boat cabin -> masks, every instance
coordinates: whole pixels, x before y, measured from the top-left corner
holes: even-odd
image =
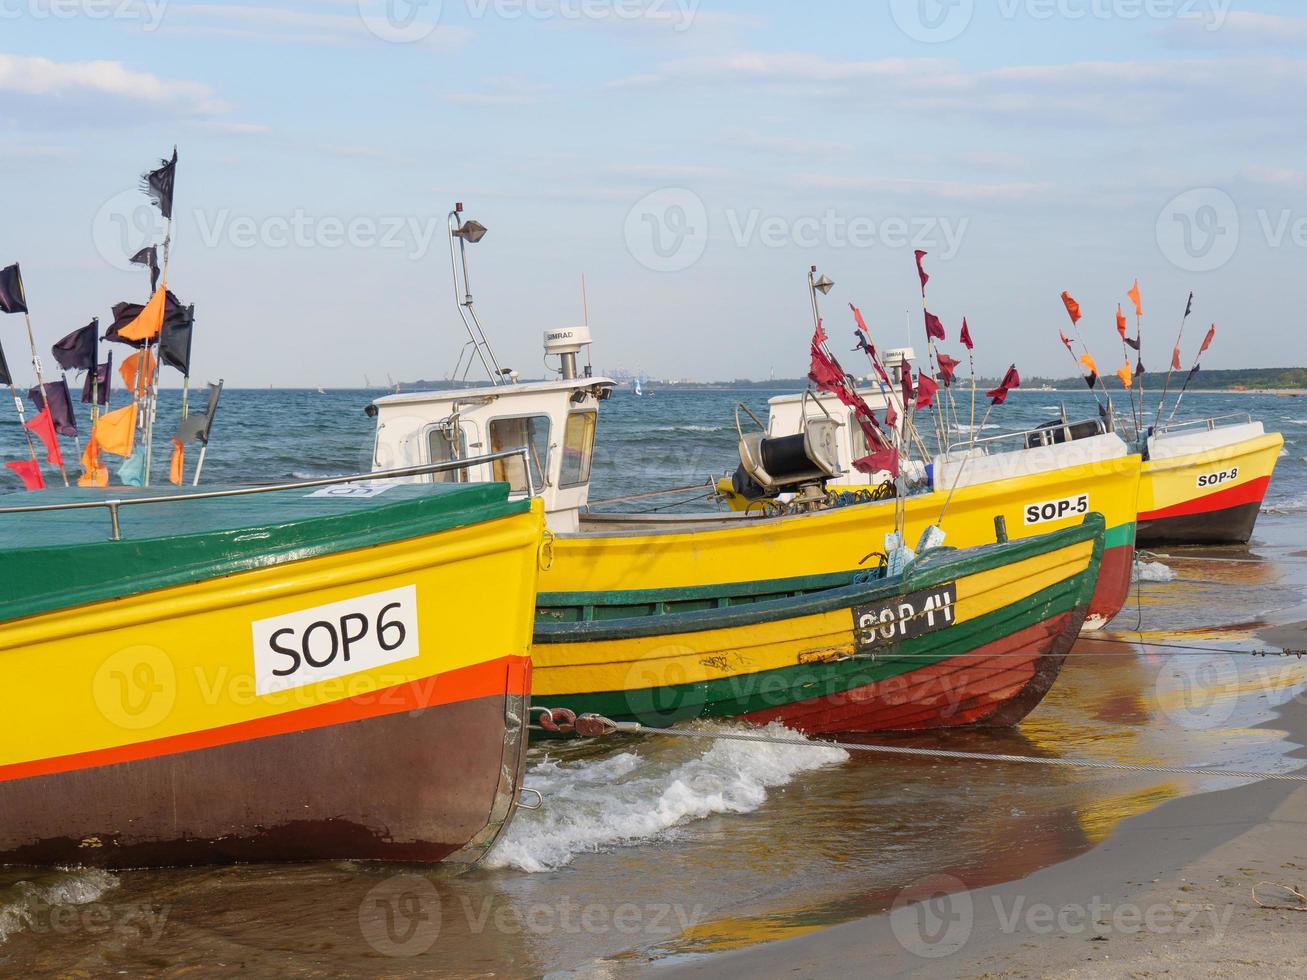
[[[552,531],[570,532],[578,528],[580,511],[588,502],[599,403],[608,399],[615,384],[611,379],[576,374],[575,352],[590,342],[588,328],[546,332],[546,353],[563,356],[560,379],[526,383],[510,381],[472,388],[397,394],[376,399],[366,410],[376,421],[373,469],[379,471],[450,461],[524,448],[529,449],[529,468],[519,456],[409,479],[438,482],[509,482],[512,493],[542,496]]]

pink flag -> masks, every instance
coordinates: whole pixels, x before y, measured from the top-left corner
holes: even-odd
[[[928,253],[922,250],[915,250],[916,262],[920,279],[923,297],[924,297],[926,286],[930,277],[925,271],[922,263],[924,258]]]

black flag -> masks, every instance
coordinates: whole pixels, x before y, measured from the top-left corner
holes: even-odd
[[[1192,310],[1192,306],[1194,295],[1192,291],[1189,295],[1185,313],[1184,315],[1186,319],[1191,315]]]
[[[178,430],[177,438],[184,443],[189,443],[197,440],[207,445],[222,390],[223,382],[216,385],[209,383],[209,399],[207,407],[204,413],[191,415],[181,421]]]
[[[111,349],[106,362],[97,366],[94,372],[88,371],[86,375],[83,387],[81,400],[82,404],[91,404],[94,400],[101,406],[109,405],[112,373],[113,354]]]
[[[1127,345],[1136,351],[1140,351],[1140,340],[1128,337],[1123,339]]]
[[[34,387],[28,391],[28,397],[39,413],[48,406],[55,429],[60,435],[76,437],[78,433],[77,424],[66,379],[55,382],[49,382],[44,385],[44,393],[41,387]]]
[[[175,317],[166,319],[159,343],[159,352],[162,363],[174,368],[186,376],[190,376],[190,366],[194,319],[194,305],[192,304]]]
[[[149,267],[151,280],[151,294],[157,291],[160,272],[157,256],[157,247],[152,245],[142,249],[131,258],[131,263]]]
[[[0,269],[0,312],[7,313],[28,313],[28,308],[26,304],[19,263]]]
[[[130,345],[138,349],[145,347],[147,341],[122,339],[118,336],[119,332],[135,320],[145,307],[141,304],[121,302],[112,307],[114,318],[104,337],[108,341]],[[185,309],[170,289],[165,295],[164,326],[165,332],[179,322],[178,318],[186,315]]]
[[[7,385],[12,385],[13,382],[11,373],[7,364],[2,346],[0,346],[0,384]]]
[[[96,366],[98,359],[98,334],[99,322],[98,318],[94,318],[88,325],[73,332],[63,338],[52,347],[53,356],[63,370],[91,370]]]
[[[163,218],[172,219],[174,185],[177,160],[177,151],[175,146],[171,160],[161,160],[161,165],[158,169],[148,172],[142,176],[142,188],[160,210]]]

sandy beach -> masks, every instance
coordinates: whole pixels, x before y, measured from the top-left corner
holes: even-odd
[[[1307,892],[1307,785],[1263,780],[1252,784],[1176,799],[1124,822],[1108,841],[1081,856],[1003,885],[970,890],[957,877],[930,876],[903,890],[892,911],[794,939],[688,962],[665,962],[647,972],[660,977],[741,977],[762,975],[794,977],[936,975],[988,978],[1131,976],[1300,976],[1307,947],[1307,909],[1283,885]],[[1283,728],[1294,742],[1307,745],[1307,702],[1300,696],[1282,706],[1267,727]],[[1307,623],[1263,632],[1263,640],[1289,645],[1307,646]],[[1258,907],[1253,887],[1264,904],[1305,908],[1303,912]]]

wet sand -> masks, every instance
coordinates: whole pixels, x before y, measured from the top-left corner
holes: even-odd
[[[931,875],[904,890],[892,911],[791,940],[715,956],[693,963],[665,963],[648,971],[659,977],[833,976],[922,974],[959,977],[1238,976],[1300,976],[1307,949],[1306,912],[1260,909],[1251,894],[1254,884],[1282,882],[1307,893],[1307,785],[1263,780],[1249,785],[1177,799],[1124,822],[1108,842],[1081,856],[1009,883],[971,890],[959,878]],[[1299,744],[1307,744],[1307,703],[1296,698],[1277,711],[1277,720]],[[1257,891],[1264,904],[1301,905],[1283,888],[1263,886]],[[1307,640],[1307,630],[1279,631],[1283,639]]]

